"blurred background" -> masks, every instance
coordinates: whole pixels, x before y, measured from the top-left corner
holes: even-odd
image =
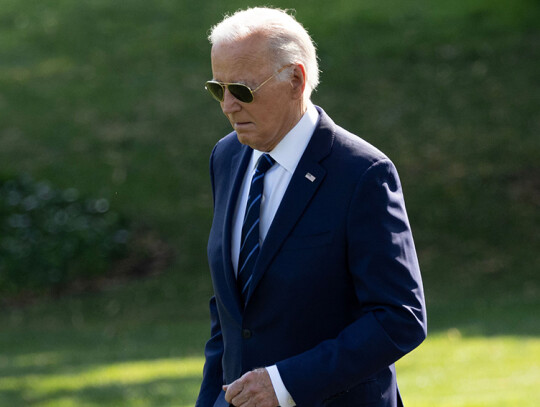
[[[207,161],[214,143],[231,129],[203,85],[211,76],[207,31],[227,12],[263,3],[239,1],[137,0],[0,0],[0,406],[194,406],[202,374],[203,348],[209,334],[208,298],[213,295],[206,260],[206,240],[213,214]],[[426,342],[398,363],[398,381],[407,406],[536,406],[540,397],[540,257],[540,3],[536,0],[408,0],[273,1],[274,6],[293,9],[318,45],[322,83],[312,98],[339,124],[379,147],[392,158],[400,173],[424,279],[430,332]]]

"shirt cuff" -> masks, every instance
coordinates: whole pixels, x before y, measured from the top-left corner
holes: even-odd
[[[292,407],[297,406],[286,388],[282,380],[279,372],[276,365],[271,366],[266,368],[269,375],[277,398],[279,403],[280,407]]]

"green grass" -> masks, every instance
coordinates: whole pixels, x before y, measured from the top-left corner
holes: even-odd
[[[107,291],[1,310],[0,317],[0,406],[193,406],[201,376],[203,346],[209,331],[207,303],[211,290],[205,255],[205,243],[211,219],[211,200],[208,176],[208,156],[215,141],[230,130],[214,101],[204,93],[203,82],[211,76],[206,30],[225,13],[247,5],[243,2],[138,1],[0,0],[0,174],[28,173],[61,188],[74,187],[90,196],[106,196],[114,209],[153,227],[175,248],[175,261],[160,277],[107,287]],[[430,335],[425,344],[398,363],[400,389],[408,406],[534,406],[539,398],[539,302],[540,135],[540,4],[536,1],[443,0],[439,1],[353,0],[277,2],[276,6],[293,7],[318,44],[323,83],[313,97],[338,123],[380,147],[395,161],[402,179],[426,287]]]
[[[3,319],[4,334],[0,336],[0,346],[3,351],[0,360],[0,405],[71,406],[123,405],[146,406],[191,406],[197,393],[203,361],[201,349],[208,333],[208,325],[203,311],[189,305],[195,299],[187,297],[155,292],[145,284],[134,283],[125,287],[96,295],[62,299],[58,302],[11,311]],[[533,314],[508,326],[515,334],[496,334],[497,324],[488,317],[483,319],[465,312],[471,304],[448,309],[461,324],[453,327],[445,321],[433,329],[433,333],[423,345],[398,363],[399,384],[407,406],[534,406],[540,394],[537,384],[540,376],[540,337],[525,333],[536,320]],[[509,306],[509,310],[498,309],[497,314],[503,320],[524,316],[524,311]],[[483,332],[486,326],[492,326],[493,332]],[[143,295],[156,295],[151,301]],[[482,305],[476,305],[477,312],[482,312]]]
[[[12,308],[2,316],[3,327],[0,337],[0,405],[19,406],[95,406],[100,405],[169,406],[191,406],[199,387],[203,360],[201,352],[208,330],[207,312],[196,303],[203,295],[197,290],[197,280],[193,279],[191,288],[168,286],[171,281],[163,276],[148,282],[136,282],[117,287],[111,287],[104,292],[63,298],[55,302],[47,302],[21,308]]]
[[[540,339],[536,337],[517,336],[477,337],[463,337],[458,329],[449,329],[430,338],[423,346],[399,363],[397,367],[400,389],[404,396],[404,402],[411,406],[425,407],[436,406],[446,407],[461,406],[534,406],[539,398],[538,379],[540,375],[540,366],[532,362],[540,360]]]

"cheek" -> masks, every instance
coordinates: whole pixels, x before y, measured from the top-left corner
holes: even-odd
[[[258,116],[260,121],[265,123],[266,126],[271,125],[278,128],[280,120],[283,116],[282,114],[283,108],[276,103],[272,103],[261,107],[258,112]]]

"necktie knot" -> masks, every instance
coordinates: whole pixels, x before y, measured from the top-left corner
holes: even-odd
[[[265,173],[274,165],[275,161],[269,154],[263,154],[259,159],[255,170],[263,174]]]

